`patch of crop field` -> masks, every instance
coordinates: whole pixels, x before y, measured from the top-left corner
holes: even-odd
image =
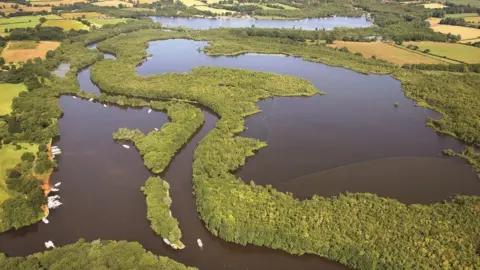
[[[183,4],[189,7],[194,6],[206,6],[206,4],[200,1],[196,0],[180,0]]]
[[[13,168],[21,161],[21,157],[23,153],[28,152],[36,153],[38,146],[36,145],[31,145],[27,143],[19,143],[22,149],[16,150],[14,146],[10,144],[4,145],[0,149],[0,205],[4,201],[10,197],[5,181],[6,181],[6,171]],[[0,86],[4,86],[1,83]]]
[[[480,38],[475,38],[477,39],[469,39],[460,41],[460,43],[465,43],[463,44],[471,43],[480,42]]]
[[[467,27],[456,26],[448,25],[443,25],[439,24],[434,26],[431,25],[431,27],[434,31],[443,33],[447,34],[449,33],[457,35],[461,35],[461,40],[479,38],[480,36],[480,29],[478,29]]]
[[[67,5],[71,5],[78,2],[84,3],[88,1],[86,0],[46,0],[34,0],[29,2],[33,3],[31,4],[40,5],[47,5],[54,6]]]
[[[108,19],[88,19],[86,20],[93,24],[100,27],[104,25],[111,24],[116,24],[124,22],[128,21],[127,20],[126,18],[112,18]]]
[[[27,91],[26,85],[22,84],[8,84],[2,83],[0,86],[1,91],[0,92],[0,115],[6,115],[10,113],[11,111],[11,105],[13,98],[17,97],[19,93],[23,91]]]
[[[466,17],[464,18],[466,22],[471,23],[480,23],[480,16],[473,16],[471,17]]]
[[[45,59],[46,53],[50,50],[55,50],[60,44],[60,42],[50,41],[41,41],[37,43],[33,44],[34,48],[31,44],[26,44],[32,41],[10,41],[6,47],[3,51],[1,55],[7,63],[12,63],[25,62],[30,59],[38,57]]]
[[[429,23],[431,27],[433,27],[439,24],[441,20],[440,18],[428,18],[426,21]]]
[[[8,15],[8,14],[17,12],[21,11],[34,12],[44,11],[51,12],[52,8],[50,7],[36,7],[30,6],[30,7],[25,5],[13,3],[4,2],[0,2],[0,12],[2,12]],[[12,5],[14,5],[14,4],[18,6],[17,8],[13,8]]]
[[[132,7],[130,8],[125,8],[125,9],[133,11],[146,12],[155,12],[155,9],[147,8]]]
[[[235,11],[225,10],[227,9],[221,9],[213,8],[206,6],[195,6],[196,9],[203,11],[209,11],[216,14],[223,14],[227,12],[236,13]]]
[[[445,17],[453,18],[457,18],[474,17],[479,15],[476,13],[459,13],[457,14],[445,14]]]
[[[121,1],[115,0],[108,0],[110,1],[97,2],[93,3],[94,5],[101,6],[107,6],[118,7],[120,3],[121,4],[126,7],[133,7],[133,4],[128,2]]]
[[[270,3],[272,4],[280,6],[284,8],[284,10],[294,10],[298,9],[298,8],[287,5],[280,3]]]
[[[430,4],[426,4],[422,5],[425,7],[423,8],[432,9],[442,9],[446,7],[445,5],[437,3],[428,3]]]
[[[66,19],[70,19],[83,18],[88,19],[97,18],[101,18],[108,17],[108,16],[101,13],[95,12],[71,12],[67,13],[62,13],[61,16],[62,17]]]
[[[480,1],[478,0],[442,0],[439,2],[448,2],[456,4],[469,5],[477,7],[480,7]]]
[[[392,63],[400,65],[407,64],[417,64],[421,63],[430,64],[440,64],[445,63],[441,61],[430,57],[415,53],[390,45],[386,43],[378,42],[353,42],[335,41],[335,43],[328,46],[335,48],[341,48],[345,47],[352,53],[360,53],[366,58],[370,58],[375,55],[377,59],[381,59]]]
[[[404,45],[407,46],[410,44],[418,46],[421,51],[429,49],[431,54],[443,57],[444,56],[456,60],[463,62],[470,63],[480,63],[480,48],[475,47],[461,44],[451,43],[434,42],[428,41],[423,41],[421,42],[405,42]]]
[[[60,27],[65,30],[63,31],[68,31],[72,29],[77,30],[89,30],[88,26],[78,21],[74,20],[62,19],[58,19],[60,20],[47,20],[44,24],[43,22],[42,26],[47,27]]]
[[[4,36],[9,34],[5,32],[6,29],[10,30],[18,28],[33,28],[40,23],[39,18],[44,17],[47,19],[61,19],[61,17],[54,15],[46,15],[44,16],[24,16],[8,18],[0,18],[0,35]]]

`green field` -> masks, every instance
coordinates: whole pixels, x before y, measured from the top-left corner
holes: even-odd
[[[10,196],[5,183],[6,177],[6,170],[13,168],[21,161],[21,155],[25,152],[31,152],[36,153],[38,145],[32,145],[25,143],[19,143],[23,149],[17,150],[16,151],[14,146],[9,144],[7,145],[3,145],[0,149],[0,203],[7,199]]]
[[[8,33],[5,33],[5,29],[27,28],[33,28],[40,23],[39,18],[44,17],[47,19],[60,19],[62,18],[56,15],[46,15],[44,16],[24,16],[8,18],[0,18],[0,35],[5,35]]]
[[[433,54],[439,56],[444,56],[456,60],[467,63],[480,63],[480,48],[475,47],[461,44],[435,42],[424,41],[420,42],[407,42],[403,44],[407,47],[410,44],[418,46],[421,51],[428,49],[430,50],[430,54]]]
[[[124,22],[128,21],[127,20],[126,18],[114,18],[110,19],[88,19],[86,20],[93,24],[99,26],[101,26],[109,24],[116,24]]]
[[[89,27],[78,21],[74,20],[63,19],[59,19],[57,20],[48,20],[41,26],[50,27],[60,27],[64,29],[66,31],[68,31],[72,29],[77,30],[89,30]]]
[[[445,17],[454,18],[460,18],[471,17],[475,17],[479,15],[476,13],[460,13],[458,14],[446,14]]]
[[[11,111],[11,103],[13,98],[18,96],[19,93],[27,90],[24,84],[0,84],[0,115],[5,115],[10,113]]]

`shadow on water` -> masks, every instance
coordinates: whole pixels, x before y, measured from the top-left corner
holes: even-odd
[[[428,202],[442,200],[455,193],[478,194],[479,183],[468,165],[455,159],[437,156],[444,147],[457,149],[462,146],[454,140],[437,135],[433,130],[424,126],[424,117],[437,115],[428,110],[414,107],[414,103],[403,96],[399,82],[388,76],[364,75],[343,69],[303,61],[297,58],[259,55],[246,55],[238,57],[209,57],[194,50],[206,43],[181,40],[151,42],[148,52],[154,56],[136,69],[142,75],[166,72],[187,72],[195,66],[203,65],[246,68],[304,77],[329,95],[306,98],[278,98],[261,101],[259,105],[264,112],[248,117],[246,124],[248,128],[242,135],[267,140],[269,145],[252,157],[237,174],[246,180],[254,179],[259,184],[272,184],[280,190],[293,191],[298,197],[305,198],[315,193],[323,195],[335,195],[346,190],[377,193],[407,202]],[[58,246],[76,242],[80,237],[88,240],[103,239],[137,241],[150,251],[202,269],[343,269],[342,265],[310,255],[294,256],[267,248],[238,245],[224,242],[207,232],[196,212],[195,199],[192,195],[192,165],[193,153],[199,142],[214,126],[218,118],[204,109],[206,122],[193,138],[175,157],[162,177],[170,183],[173,215],[178,218],[186,249],[181,251],[171,250],[150,228],[146,216],[145,198],[139,189],[150,175],[137,151],[132,148],[128,150],[112,140],[112,133],[121,127],[138,128],[144,132],[160,127],[168,120],[166,115],[158,112],[147,113],[147,109],[123,109],[115,107],[105,108],[100,104],[64,96],[59,99],[65,114],[59,121],[61,138],[58,144],[64,152],[58,161],[60,169],[52,175],[52,183],[62,182],[59,193],[64,204],[52,212],[48,226],[42,223],[0,235],[0,251],[12,255],[25,255],[44,250],[43,242],[51,240]],[[197,237],[205,243],[202,251],[196,244]],[[79,76],[79,80],[91,81],[87,76]],[[395,101],[401,104],[397,109],[392,105]]]

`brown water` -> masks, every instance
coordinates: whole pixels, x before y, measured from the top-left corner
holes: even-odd
[[[177,71],[182,72],[198,65],[233,66],[301,76],[309,80],[329,95],[306,98],[279,98],[266,100],[258,103],[264,112],[247,118],[246,124],[248,128],[242,135],[268,140],[269,146],[260,150],[238,173],[245,180],[253,179],[260,184],[272,184],[279,189],[292,191],[302,199],[316,193],[322,195],[334,195],[346,191],[364,191],[392,197],[408,203],[440,201],[454,194],[480,194],[480,183],[469,166],[460,160],[438,156],[442,149],[461,147],[456,141],[438,135],[432,130],[424,126],[424,117],[437,115],[428,110],[414,107],[412,102],[404,98],[398,82],[387,76],[363,75],[343,69],[303,61],[296,58],[256,55],[247,55],[239,57],[208,57],[194,49],[202,44],[190,41],[174,40],[153,43],[149,50],[154,56],[137,69],[142,74]],[[60,138],[57,144],[64,151],[58,161],[60,169],[52,175],[52,183],[62,182],[59,193],[63,205],[51,213],[48,225],[42,223],[0,235],[0,251],[12,256],[25,255],[44,250],[43,242],[51,240],[58,246],[76,242],[80,237],[88,240],[103,239],[138,241],[147,249],[157,254],[167,256],[188,265],[208,269],[342,269],[342,265],[312,255],[296,256],[265,248],[227,243],[207,233],[197,214],[192,189],[192,157],[197,144],[219,119],[205,110],[206,122],[192,140],[176,156],[162,177],[171,184],[172,214],[179,220],[186,249],[179,251],[171,250],[150,228],[146,216],[145,198],[139,189],[150,175],[135,148],[126,149],[112,140],[112,133],[121,127],[138,128],[145,132],[158,128],[168,120],[165,114],[154,112],[147,114],[148,108],[138,109],[104,108],[103,105],[63,96],[60,100],[65,116],[59,120]],[[203,251],[196,245],[196,238],[201,238],[204,244]],[[395,100],[401,104],[397,109],[392,105]]]

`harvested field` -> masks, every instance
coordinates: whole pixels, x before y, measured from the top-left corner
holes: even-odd
[[[83,18],[87,19],[98,18],[104,18],[109,16],[96,12],[71,12],[69,13],[62,13],[61,16],[66,19],[70,19]]]
[[[72,29],[77,30],[89,30],[88,26],[80,22],[75,20],[60,19],[58,20],[47,20],[43,25],[42,23],[43,26],[52,27],[60,27],[64,29],[66,31],[68,31]]]
[[[88,19],[86,20],[93,24],[100,27],[104,25],[111,24],[116,24],[124,22],[128,21],[127,20],[126,18],[119,18],[103,19],[99,19],[93,18],[95,19]]]
[[[400,65],[407,64],[416,64],[420,63],[433,64],[440,64],[445,62],[420,54],[419,54],[393,46],[389,44],[380,42],[353,42],[335,41],[335,43],[328,46],[339,48],[347,47],[350,52],[355,53],[359,52],[366,58],[371,58],[374,54],[377,59],[381,59],[392,63]]]
[[[48,41],[42,41],[36,44],[36,48],[26,49],[22,49],[18,47],[25,46],[25,44],[19,45],[16,43],[24,43],[24,41],[18,41],[12,42],[12,41],[7,44],[1,55],[7,63],[14,62],[12,63],[24,62],[30,59],[35,59],[33,58],[39,57],[45,60],[46,53],[50,50],[55,50],[60,44],[60,42]]]
[[[125,2],[116,0],[112,0],[110,1],[96,2],[92,4],[99,6],[107,6],[118,7],[119,4],[123,4],[121,5],[128,7],[133,7],[133,4],[128,2]]]
[[[431,24],[431,27],[434,31],[443,33],[447,34],[449,33],[457,35],[461,35],[462,40],[466,39],[470,39],[479,38],[480,36],[480,29],[471,28],[467,27],[456,26],[448,25],[441,25],[440,24],[433,26]]]
[[[0,11],[8,15],[8,14],[17,12],[21,11],[34,12],[44,11],[51,12],[52,7],[36,7],[30,6],[30,7],[25,5],[13,3],[4,2],[0,2]],[[18,5],[18,8],[13,8],[12,5],[14,4]]]
[[[431,9],[442,9],[446,7],[445,5],[437,3],[431,3],[427,4],[424,4],[424,8]]]
[[[430,50],[430,53],[439,56],[443,56],[463,62],[468,63],[480,63],[480,48],[475,47],[461,44],[449,43],[423,41],[421,42],[405,42],[404,45],[406,46],[410,44],[418,46],[422,51],[428,49]]]
[[[33,3],[31,4],[38,5],[48,5],[53,6],[66,5],[70,5],[78,2],[82,2],[84,3],[88,1],[86,0],[56,0],[50,1],[40,0],[38,1],[34,0],[29,2]]]

